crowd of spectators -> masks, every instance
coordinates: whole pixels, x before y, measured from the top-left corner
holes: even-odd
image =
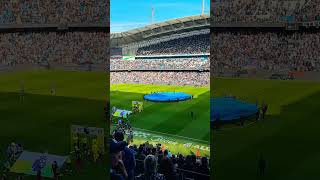
[[[45,24],[86,23],[102,23],[107,22],[109,17],[107,17],[108,11],[108,6],[107,1],[95,0],[85,1],[87,0],[70,0],[66,1],[58,0],[54,1],[50,0],[26,0],[22,1],[14,0],[2,0],[0,4],[0,24]]]
[[[289,21],[293,22],[300,21],[313,21],[320,18],[320,8],[318,0],[214,0],[212,7],[213,22],[280,22]]]
[[[0,34],[0,64],[12,66],[19,64],[46,64],[50,63],[65,64],[75,64],[92,63],[99,64],[107,61],[108,53],[108,43],[106,43],[109,39],[108,34],[103,32],[67,32],[63,33],[55,32],[23,32],[19,33],[6,33]]]
[[[122,57],[118,55],[112,56],[110,64],[111,75],[110,79],[112,84],[126,83],[131,84],[155,84],[178,85],[204,86],[209,85],[209,78],[210,74],[208,71],[210,68],[210,63],[209,58],[205,54],[210,52],[210,34],[205,32],[193,32],[188,34],[188,36],[173,36],[164,41],[156,41],[144,44],[142,47],[138,48],[136,55],[139,56],[150,56],[148,57],[138,57],[134,60],[122,60]],[[193,55],[197,54],[197,56],[191,56],[185,57],[180,55]],[[136,70],[134,71],[126,71],[118,72],[122,70]],[[197,71],[199,72],[191,72],[191,70]],[[172,58],[168,56],[172,54]],[[162,57],[166,55],[169,57]],[[164,70],[171,70],[170,72]]]
[[[152,44],[152,45],[139,48],[137,52],[137,55],[166,55],[187,54],[198,54],[209,53],[210,51],[210,34],[202,34],[200,35],[195,35],[187,37],[180,38],[158,43],[156,44]]]
[[[165,180],[191,179],[204,179],[202,180],[210,179],[209,159],[206,157],[198,157],[195,155],[189,155],[185,156],[181,154],[174,155],[167,149],[162,148],[161,144],[153,145],[147,142],[138,146],[136,145],[129,146],[124,140],[124,134],[121,132],[115,132],[110,139],[111,167],[110,169],[111,179],[148,180]]]
[[[210,68],[216,68],[220,65],[230,69],[237,70],[245,68],[254,68],[259,70],[274,71],[305,71],[303,72],[312,71],[320,71],[320,33],[290,33],[284,32],[280,33],[262,32],[258,33],[254,32],[239,32],[235,33],[227,32],[225,33],[216,33],[211,37],[213,38],[212,43],[216,45],[211,49],[212,67]]]
[[[191,72],[185,71],[187,72],[181,71],[177,72],[157,71],[153,72],[147,71],[133,71],[129,72],[127,71],[125,72],[111,72],[110,80],[111,84],[152,84],[173,85],[177,85],[182,86],[186,85],[195,86],[206,86],[210,84],[210,72]]]
[[[120,58],[112,58],[110,64],[110,69],[113,70],[209,70],[210,68],[210,63],[208,59],[204,59],[200,57],[194,57],[190,58],[163,58],[141,59],[137,59],[133,61],[127,61],[123,60]]]

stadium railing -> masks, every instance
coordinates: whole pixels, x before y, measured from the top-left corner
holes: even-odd
[[[210,179],[210,175],[200,173],[192,171],[190,171],[182,169],[177,168],[177,172],[179,176],[179,179],[184,180],[197,180],[202,179],[200,180]]]
[[[179,168],[176,168],[176,180],[199,180],[199,179],[203,180],[210,179],[210,175],[199,173],[194,171],[190,171]],[[136,169],[139,167],[143,167],[144,160],[137,160],[136,158],[136,168],[135,173],[137,173],[136,176],[144,172],[138,172],[142,170]]]

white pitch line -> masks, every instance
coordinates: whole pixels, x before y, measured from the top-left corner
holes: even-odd
[[[187,137],[176,135],[166,133],[154,131],[145,129],[137,128],[132,128],[135,129],[143,131],[150,132],[158,134],[162,134],[167,136],[171,136],[181,138],[187,139],[191,140],[205,143],[210,143],[207,141],[198,139]]]
[[[236,126],[228,128],[223,128],[220,130],[219,131],[219,132],[231,130],[236,129],[240,129],[244,128],[249,127],[254,124],[258,122],[255,121],[253,122],[251,122],[243,126]]]

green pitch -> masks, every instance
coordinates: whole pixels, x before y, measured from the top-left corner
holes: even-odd
[[[260,104],[264,101],[269,104],[269,108],[266,119],[255,124],[241,128],[235,128],[216,131],[211,134],[213,139],[211,151],[214,160],[213,165],[214,178],[227,180],[232,179],[243,179],[247,180],[260,179],[294,180],[309,179],[317,179],[319,176],[320,148],[319,141],[320,133],[319,129],[320,125],[319,111],[320,93],[320,83],[309,81],[284,81],[262,80],[230,79],[211,79],[212,87],[211,94],[216,97],[226,94],[231,94],[242,98],[254,103],[258,100]],[[267,162],[266,174],[265,177],[257,177],[257,171],[259,153],[262,153]]]
[[[154,85],[123,84],[111,85],[111,107],[114,106],[121,109],[132,110],[132,101],[143,101],[144,105],[144,111],[138,114],[134,114],[131,118],[132,126],[138,129],[138,132],[148,133],[148,136],[144,136],[140,133],[136,136],[135,143],[142,143],[146,141],[164,144],[173,153],[178,153],[190,154],[191,150],[194,154],[198,148],[201,152],[201,155],[209,155],[210,127],[209,118],[210,120],[209,111],[210,103],[209,99],[210,95],[209,88],[205,87],[199,88],[191,87]],[[143,95],[149,93],[158,91],[170,91],[183,92],[193,94],[194,99],[186,101],[170,103],[156,103],[143,100]],[[194,119],[191,118],[191,111],[194,111]],[[173,145],[168,141],[174,141]],[[161,136],[156,139],[155,136]]]
[[[64,155],[68,155],[70,151],[70,124],[86,125],[94,127],[102,127],[107,129],[103,109],[107,96],[106,89],[106,74],[93,72],[76,72],[54,71],[31,71],[29,72],[5,73],[0,73],[0,152],[1,150],[0,160],[3,160],[7,145],[13,141],[22,143],[26,150],[37,152],[43,152],[47,151],[51,154]],[[97,165],[90,162],[86,162],[81,172],[74,172],[70,175],[65,175],[59,179],[77,180],[80,179],[86,180],[88,179],[107,178],[106,160]],[[24,80],[25,92],[25,97],[23,102],[20,101],[20,82]],[[56,83],[56,96],[51,96],[51,90],[52,82]],[[36,177],[28,177],[25,179],[33,179]]]

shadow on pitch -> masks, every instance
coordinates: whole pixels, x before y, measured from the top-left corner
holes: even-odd
[[[320,96],[320,91],[293,103],[283,106],[279,115],[268,115],[265,120],[260,121],[253,126],[248,127],[225,132],[212,132],[212,145],[211,149],[215,149],[214,154],[210,157],[215,157],[212,166],[214,170],[215,178],[232,179],[241,177],[243,179],[257,179],[258,164],[258,157],[261,152],[266,160],[266,174],[262,177],[258,177],[260,179],[299,179],[308,177],[312,178],[312,174],[318,173],[310,171],[311,167],[316,165],[319,159],[313,158],[318,156],[320,145],[316,143],[320,137],[320,133],[318,129],[320,122],[318,119]]]

